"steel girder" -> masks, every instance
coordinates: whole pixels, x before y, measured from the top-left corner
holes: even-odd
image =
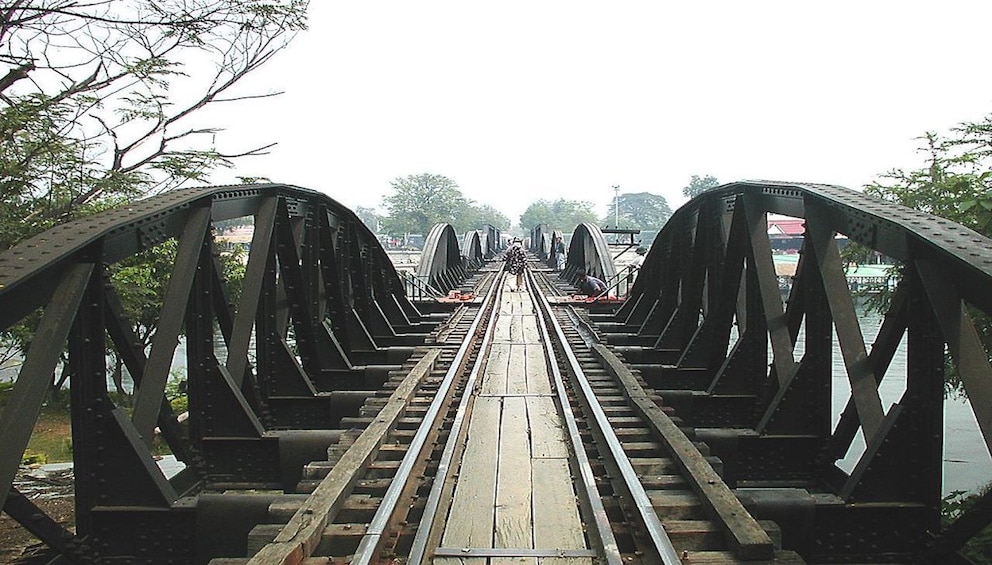
[[[441,223],[433,226],[426,238],[417,270],[417,276],[431,287],[444,293],[457,288],[468,277],[469,273],[464,259],[461,254],[457,236],[452,226],[446,223]]]
[[[436,325],[411,304],[385,251],[355,214],[323,194],[287,185],[266,184],[203,188],[172,192],[57,227],[0,254],[0,329],[5,330],[37,311],[43,312],[8,403],[0,418],[0,498],[6,511],[64,555],[80,559],[119,558],[142,562],[192,562],[198,493],[205,488],[243,487],[280,488],[295,486],[302,463],[323,457],[339,419],[357,409],[355,399],[372,393]],[[20,460],[60,360],[65,359],[70,381],[77,533],[64,532],[11,489]],[[109,273],[116,263],[173,238],[177,243],[176,257],[150,350],[142,348]],[[240,295],[228,297],[213,228],[215,222],[251,216],[254,227]],[[135,383],[133,406],[127,411],[107,391],[107,355],[111,352],[121,360]],[[184,373],[189,399],[189,425],[181,426],[165,395],[169,375],[176,370]],[[151,456],[157,429],[168,449],[187,465],[177,476],[167,480]],[[178,342],[185,341],[185,368],[172,366]]]
[[[494,226],[487,224],[482,227],[480,231],[485,259],[491,259],[503,249],[503,244],[500,230]]]
[[[482,242],[479,230],[470,230],[463,235],[460,251],[464,268],[469,271],[475,271],[481,268],[485,262],[485,256],[482,247]]]
[[[529,250],[533,253],[541,260],[547,260],[552,249],[551,244],[551,233],[548,225],[542,223],[531,229],[530,233]]]
[[[590,275],[608,281],[617,275],[611,252],[600,228],[592,223],[581,223],[574,230],[570,241],[566,258],[566,264],[562,276],[569,280],[574,280],[576,272],[581,269]]]
[[[990,496],[949,525],[940,525],[945,349],[964,385],[988,449],[992,440],[992,367],[971,318],[972,312],[992,313],[992,241],[960,225],[836,186],[766,182],[742,182],[721,186],[690,201],[675,213],[656,239],[624,306],[598,325],[607,337],[697,432],[723,460],[727,481],[743,488],[742,496],[756,502],[756,511],[797,524],[796,515],[775,516],[775,505],[759,501],[784,497],[784,487],[794,487],[793,508],[810,507],[813,518],[786,542],[812,561],[895,559],[948,563],[967,540],[990,522]],[[897,260],[902,267],[885,319],[873,345],[865,344],[835,234]],[[800,261],[783,305],[765,222],[768,212],[806,219]],[[897,344],[907,340],[907,365],[904,376],[907,384],[900,400],[886,410],[879,396],[878,382],[894,371],[890,366]],[[852,392],[846,407],[837,415],[831,408],[834,339]],[[850,473],[837,467],[860,432],[867,445]],[[800,332],[804,332],[805,350],[795,349]]]

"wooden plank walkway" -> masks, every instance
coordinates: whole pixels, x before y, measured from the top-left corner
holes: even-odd
[[[572,485],[564,427],[552,395],[551,381],[533,307],[527,293],[514,291],[514,281],[508,281],[504,288],[490,351],[468,424],[467,442],[460,463],[458,478],[440,546],[446,550],[458,549],[464,553],[458,557],[435,557],[434,564],[503,565],[513,563],[560,565],[590,565],[591,557],[557,557],[537,556],[535,550],[587,550],[577,499]],[[500,556],[474,557],[487,551]]]

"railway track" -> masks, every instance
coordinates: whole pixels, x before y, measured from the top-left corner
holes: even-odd
[[[529,273],[526,289],[515,289],[502,273],[488,273],[476,290],[485,297],[462,307],[435,335],[434,343],[418,349],[382,390],[366,401],[358,417],[344,418],[340,441],[328,451],[328,459],[308,464],[296,493],[275,496],[269,507],[269,523],[255,527],[247,539],[249,559],[212,559],[212,565],[308,563],[503,563],[512,561],[562,563],[802,563],[797,554],[776,549],[777,526],[753,520],[719,478],[719,462],[708,458],[707,446],[690,441],[692,435],[615,353],[601,343],[581,311],[548,302],[545,295],[554,292],[554,283],[541,273]]]

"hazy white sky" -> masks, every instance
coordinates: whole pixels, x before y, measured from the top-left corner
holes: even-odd
[[[448,175],[473,200],[494,205],[515,222],[528,204],[538,198],[589,199],[603,215],[616,185],[624,192],[651,192],[665,196],[673,209],[684,202],[681,192],[692,174],[716,176],[721,182],[750,179],[822,182],[858,188],[892,167],[919,165],[915,136],[992,114],[992,77],[986,29],[992,18],[991,2],[670,2],[507,1],[483,5],[479,2],[332,2],[313,0],[310,10],[310,29],[250,81],[247,90],[286,90],[280,98],[240,106],[222,119],[227,130],[217,142],[233,151],[253,142],[278,141],[270,156],[240,162],[235,171],[214,177],[220,183],[238,175],[256,175],[325,192],[347,206],[378,206],[394,178],[426,172]]]

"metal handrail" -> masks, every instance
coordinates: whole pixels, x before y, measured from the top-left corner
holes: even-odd
[[[444,293],[430,285],[427,281],[416,275],[405,271],[399,271],[401,277],[404,283],[407,294],[410,299],[417,300],[434,299],[443,296]]]
[[[595,299],[610,295],[610,291],[616,290],[615,296],[627,296],[632,285],[640,268],[634,265],[628,265],[612,277],[606,281],[606,289],[593,297]],[[626,281],[627,285],[621,293],[620,289]]]

